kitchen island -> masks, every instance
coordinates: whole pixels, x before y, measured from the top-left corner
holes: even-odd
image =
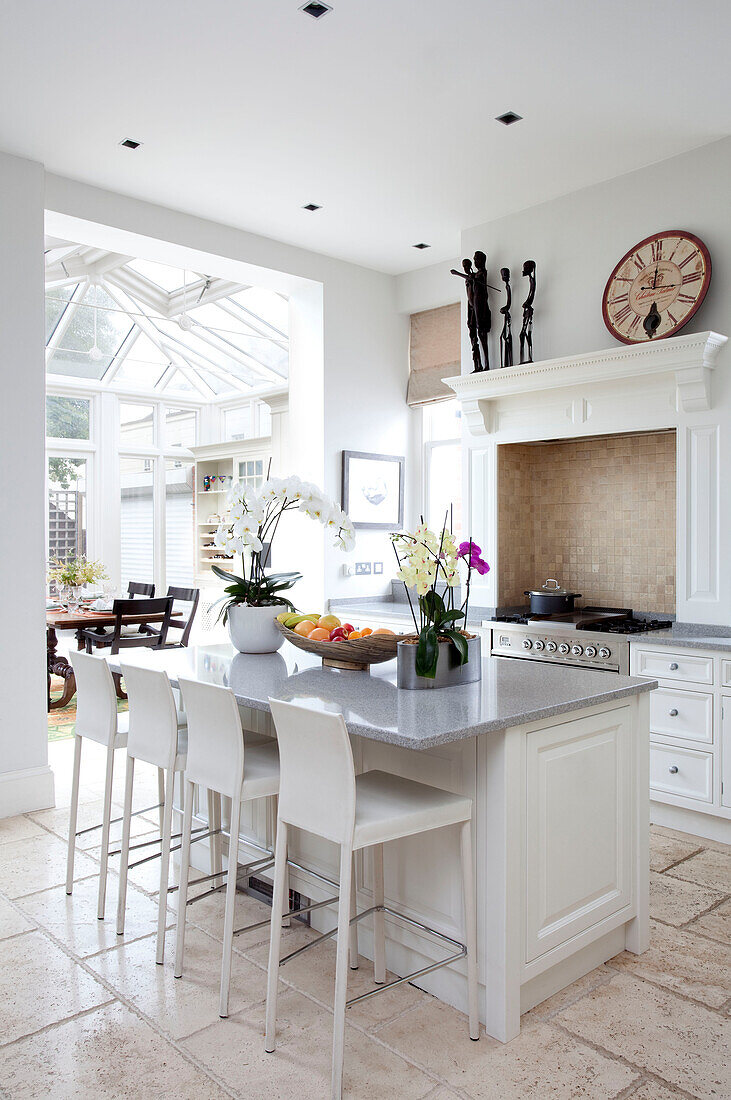
[[[468,795],[474,800],[481,1017],[489,1034],[505,1042],[519,1034],[521,1013],[625,948],[638,954],[648,946],[648,812],[649,694],[656,682],[586,670],[483,657],[483,680],[469,685],[431,691],[398,690],[395,660],[360,673],[324,668],[316,658],[285,643],[278,654],[242,655],[226,644],[130,655],[128,661],[165,669],[175,686],[179,677],[229,685],[239,701],[244,729],[270,736],[269,697],[342,713],[352,738],[357,770],[381,769]],[[400,841],[386,850],[386,903],[460,941],[463,931],[459,862],[449,829]],[[439,948],[418,931],[387,922],[387,964],[396,973],[407,973],[439,958]],[[422,978],[422,987],[459,1008],[466,1008],[465,967],[455,964]],[[336,878],[336,853],[327,842],[299,834],[294,859],[322,876]],[[254,802],[242,828],[242,841],[272,846],[274,821],[269,806]],[[291,887],[314,901],[327,896],[316,877],[292,873]],[[357,872],[359,909],[372,905],[370,865],[360,857]],[[360,953],[372,958],[371,932],[365,921],[361,926]],[[333,920],[319,912],[317,927],[330,928]],[[112,656],[110,666],[116,671],[120,659]]]

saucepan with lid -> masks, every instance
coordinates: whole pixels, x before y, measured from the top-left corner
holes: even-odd
[[[530,597],[530,610],[532,614],[547,615],[563,614],[573,611],[575,599],[580,598],[581,594],[570,592],[560,586],[558,580],[549,577],[539,590],[525,590],[524,594]]]

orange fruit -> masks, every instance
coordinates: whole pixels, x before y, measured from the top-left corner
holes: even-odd
[[[321,641],[329,641],[330,631],[325,628],[316,627],[311,630],[311,632],[307,635],[310,640]]]
[[[304,620],[294,626],[294,632],[303,637],[308,637],[316,629],[314,623],[309,620]]]
[[[394,635],[394,631],[387,628],[379,628],[373,631],[373,635]]]
[[[362,631],[356,630],[349,634],[348,640],[356,640],[362,638]]]
[[[367,628],[363,628],[360,632],[361,637],[366,637],[372,634],[373,630],[371,628],[365,627]]]

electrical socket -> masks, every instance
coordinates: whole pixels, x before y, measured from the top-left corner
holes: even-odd
[[[379,575],[383,574],[383,562],[373,562],[373,571],[374,575]]]
[[[356,562],[355,569],[355,576],[361,576],[370,575],[372,570],[371,569],[371,562]]]
[[[350,577],[354,576],[356,571],[355,568],[355,564],[351,562],[347,562],[342,565],[342,572],[343,576]]]

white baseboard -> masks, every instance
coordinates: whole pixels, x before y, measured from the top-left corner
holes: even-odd
[[[651,823],[722,843],[731,844],[731,820],[709,814],[654,801],[650,802],[650,817]]]
[[[55,807],[54,776],[49,764],[43,766],[0,774],[0,819],[36,810]]]

